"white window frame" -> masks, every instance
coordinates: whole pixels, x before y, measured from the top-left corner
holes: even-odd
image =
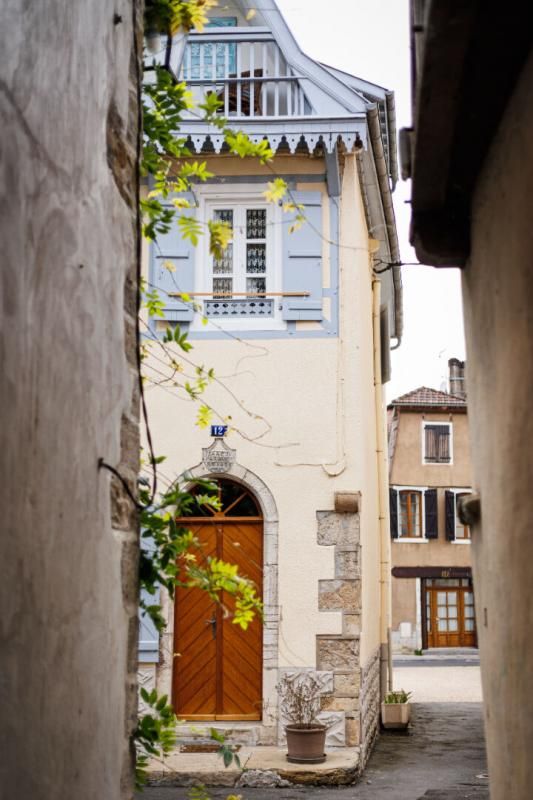
[[[444,422],[431,420],[422,420],[421,425],[421,450],[422,464],[443,467],[453,465],[453,421]],[[446,462],[438,462],[426,459],[425,448],[425,430],[426,426],[444,426],[448,427],[450,431],[449,436],[450,460]]]
[[[455,511],[454,516],[454,539],[449,544],[467,545],[471,545],[471,538],[456,538],[457,524],[457,495],[472,494],[472,489],[467,487],[461,487],[457,488],[451,487],[447,487],[448,491],[454,492],[454,507]]]
[[[430,487],[411,486],[401,485],[394,485],[390,487],[397,491],[396,501],[397,505],[398,538],[392,539],[393,543],[415,543],[417,544],[424,543],[428,544],[430,540],[426,539],[425,512],[425,493]],[[401,491],[421,492],[421,537],[401,537],[399,532],[401,523],[400,496]]]
[[[198,219],[205,221],[212,218],[213,211],[217,208],[265,208],[267,212],[267,233],[266,237],[267,263],[266,279],[267,293],[282,292],[282,252],[281,219],[282,209],[276,204],[268,204],[261,193],[268,187],[263,186],[255,184],[243,184],[227,186],[216,184],[205,186],[195,190],[198,201]],[[193,298],[199,307],[191,324],[191,331],[213,332],[228,331],[246,331],[283,330],[287,329],[287,324],[282,318],[282,297],[273,297],[273,315],[269,317],[241,317],[233,319],[207,318],[207,324],[203,324],[203,301],[209,297],[204,295]],[[212,268],[213,258],[209,251],[208,235],[204,235],[200,239],[195,255],[195,293],[212,293]],[[234,249],[234,258],[243,258],[245,236],[239,238]],[[236,288],[234,283],[234,291],[246,291],[241,287]],[[233,275],[237,274],[235,260]],[[242,277],[245,272],[241,269]]]

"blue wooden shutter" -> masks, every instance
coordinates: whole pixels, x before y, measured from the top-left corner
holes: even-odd
[[[455,520],[456,522],[455,512],[456,508],[455,503],[455,492],[446,489],[445,494],[445,525],[446,539],[449,541],[455,541]]]
[[[389,501],[390,523],[391,538],[396,539],[398,538],[398,490],[391,488],[389,490]]]
[[[189,293],[194,291],[194,267],[195,249],[189,240],[184,240],[178,225],[176,216],[173,222],[171,230],[166,234],[158,235],[157,242],[152,244],[152,271],[150,282],[159,292],[161,298],[165,305],[162,319],[171,322],[189,322],[193,319],[194,311],[191,303],[186,303],[177,297],[172,297],[170,293],[175,292]],[[195,207],[185,209],[179,213],[184,216],[194,217],[196,213]],[[163,267],[166,261],[171,262],[175,268],[174,273]],[[192,203],[193,199],[192,194],[181,195]]]
[[[139,607],[139,648],[138,659],[139,663],[159,663],[159,633],[150,617]],[[158,588],[155,594],[150,594],[142,588],[140,598],[147,605],[158,605],[160,602],[160,591]],[[148,539],[141,537],[140,543],[141,549],[147,552],[152,552],[154,547],[152,539]]]
[[[299,297],[284,297],[283,302],[283,319],[288,321],[301,320],[322,320],[322,196],[320,192],[291,192],[290,200],[305,207],[302,211],[306,219],[297,230],[291,233],[289,231],[298,212],[283,213],[283,292],[308,292],[309,296]]]
[[[438,524],[437,501],[437,489],[429,489],[424,492],[425,518],[425,538],[430,539],[438,539]]]

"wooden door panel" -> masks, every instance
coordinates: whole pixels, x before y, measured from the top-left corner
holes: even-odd
[[[249,719],[261,719],[262,679],[262,621],[256,618],[245,631],[233,622],[234,598],[224,597],[223,601],[229,612],[222,625],[222,707],[220,713],[225,716],[234,714]],[[240,574],[254,581],[260,595],[262,591],[262,523],[247,523],[240,522],[223,526],[223,559],[238,566]]]
[[[216,604],[207,594],[199,589],[179,587],[176,590],[174,635],[174,647],[175,651],[173,677],[173,703],[177,716],[192,718],[198,714],[211,715],[216,714],[216,658],[217,654],[216,639],[213,635],[213,625],[208,621],[216,617]],[[216,533],[211,525],[197,525],[192,529],[203,550],[197,553],[199,560],[216,555]]]
[[[223,595],[221,605],[213,603],[201,590],[179,588],[176,593],[175,614],[175,649],[181,654],[174,659],[173,690],[174,707],[178,716],[191,719],[261,720],[262,690],[262,644],[263,632],[261,620],[255,618],[245,631],[233,622],[234,600],[230,595]],[[229,517],[209,519],[201,523],[196,519],[190,527],[201,543],[204,557],[213,556],[236,565],[240,574],[253,581],[262,595],[263,525],[261,521],[249,521],[241,517],[237,519]],[[207,621],[216,618],[216,627]]]

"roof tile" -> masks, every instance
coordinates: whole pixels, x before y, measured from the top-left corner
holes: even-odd
[[[442,391],[436,390],[426,387],[420,387],[391,401],[390,406],[418,406],[422,407],[435,406],[466,408],[468,404],[464,398]]]

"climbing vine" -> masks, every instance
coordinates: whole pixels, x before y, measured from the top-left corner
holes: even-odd
[[[141,487],[138,501],[141,529],[140,586],[144,593],[140,605],[142,612],[150,618],[159,632],[166,627],[161,606],[155,599],[161,586],[173,598],[177,586],[202,589],[216,602],[222,602],[223,592],[234,597],[232,623],[246,629],[252,620],[263,612],[255,584],[240,574],[235,566],[213,557],[202,558],[200,545],[191,531],[179,522],[196,503],[217,509],[219,500],[213,493],[215,487],[207,481],[195,481],[195,494],[177,481],[156,496],[154,480],[151,488]],[[209,236],[209,252],[219,258],[231,239],[231,228],[223,221],[209,221],[204,225],[186,211],[192,204],[182,196],[196,184],[212,177],[205,162],[194,160],[184,138],[179,135],[183,114],[193,108],[192,98],[184,83],[176,83],[169,71],[153,63],[145,53],[142,95],[143,133],[140,169],[142,177],[149,180],[150,192],[141,201],[144,236],[157,247],[157,238],[177,225],[183,238],[196,246],[201,235]],[[166,756],[172,749],[176,738],[176,717],[167,697],[143,689],[140,694],[147,710],[139,719],[134,735],[137,754],[136,769],[136,787],[141,788],[146,779],[149,758]],[[173,34],[178,30],[203,29],[209,9],[217,5],[216,0],[146,0],[145,29]],[[229,151],[242,158],[251,156],[265,163],[274,156],[266,140],[255,144],[241,131],[234,132],[219,114],[220,103],[214,94],[208,94],[194,110],[222,133]],[[214,375],[213,370],[198,366],[193,380],[184,381],[183,388],[192,399],[198,400]],[[164,305],[155,287],[143,283],[143,306],[151,316],[161,318]],[[166,330],[163,339],[185,354],[192,348],[185,333],[177,326]],[[212,729],[211,735],[218,744],[225,766],[238,759],[219,733]],[[201,404],[197,423],[203,427],[209,423],[211,410]],[[155,476],[163,457],[155,455],[150,444],[149,465]],[[139,342],[141,362],[148,356],[150,341]],[[177,374],[183,368],[174,356],[170,365]],[[281,196],[283,186],[271,184],[270,190]],[[173,264],[167,261],[164,267],[173,272]],[[190,303],[190,298],[182,293],[181,300]]]

